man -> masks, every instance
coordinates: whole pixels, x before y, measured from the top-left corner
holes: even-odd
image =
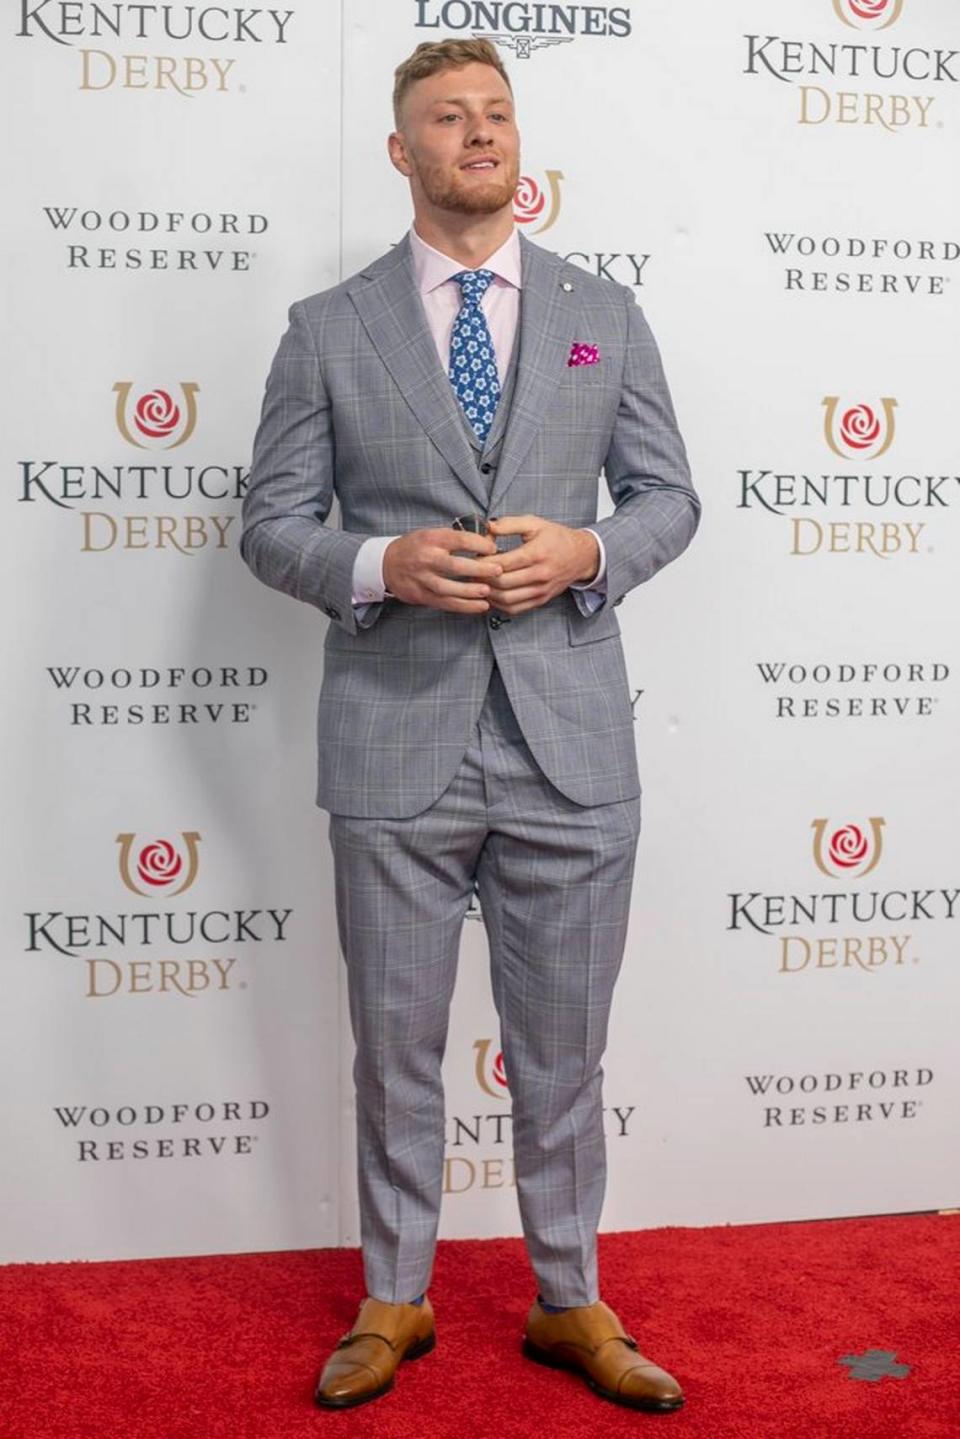
[[[434,1348],[428,1289],[441,1199],[444,1113],[441,1068],[462,920],[475,889],[481,902],[513,1108],[514,1153],[522,1224],[539,1291],[527,1323],[524,1351],[540,1363],[576,1369],[601,1395],[636,1408],[669,1411],[684,1402],[678,1382],[642,1356],[597,1291],[596,1238],[605,1182],[601,1081],[610,999],[622,956],[641,811],[629,691],[614,605],[687,547],[700,514],[655,344],[630,291],[576,269],[517,235],[511,207],[519,172],[519,141],[509,78],[489,41],[424,43],[397,69],[389,159],[410,184],[414,227],[394,249],[339,286],[294,305],[268,381],[244,515],[242,554],[259,579],[321,609],[330,619],[319,708],[319,804],[330,811],[339,928],[354,1026],[361,1224],[367,1298],[317,1382],[317,1404],[344,1409],[386,1393],[399,1363]],[[615,514],[596,522],[600,469],[615,503]],[[335,493],[342,527],[326,524]]]

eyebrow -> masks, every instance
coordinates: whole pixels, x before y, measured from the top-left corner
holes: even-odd
[[[467,103],[465,99],[461,97],[451,97],[447,98],[442,98],[431,102],[431,106],[440,105],[459,105],[465,108]],[[505,96],[498,96],[484,100],[484,104],[492,104],[509,105],[513,103],[512,98]]]

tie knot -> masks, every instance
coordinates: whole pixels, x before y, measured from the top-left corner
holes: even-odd
[[[461,271],[452,277],[460,287],[464,304],[479,305],[486,291],[494,279],[494,272],[484,269]]]

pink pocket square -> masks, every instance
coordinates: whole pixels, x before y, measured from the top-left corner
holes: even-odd
[[[600,359],[598,346],[579,342],[573,342],[567,362],[568,367],[588,365],[598,364]]]

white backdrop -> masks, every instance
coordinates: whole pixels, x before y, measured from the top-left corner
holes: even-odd
[[[517,221],[533,240],[635,289],[659,340],[705,513],[691,550],[621,607],[645,799],[633,920],[605,1066],[610,1172],[605,1228],[741,1222],[944,1207],[958,1202],[957,913],[957,452],[952,416],[960,223],[956,186],[960,17],[952,0],[740,0],[730,4],[593,6],[418,0],[276,9],[78,4],[18,6],[3,54],[17,141],[5,156],[8,371],[2,571],[8,636],[5,785],[2,1260],[126,1257],[356,1243],[348,1037],[324,816],[313,807],[313,718],[326,620],[255,583],[238,557],[239,506],[266,372],[292,300],[337,282],[401,237],[410,220],[406,186],[385,159],[393,68],[419,42],[452,34],[496,36],[515,86],[524,144]],[[508,1114],[481,922],[467,920],[449,1044],[445,1236],[518,1233]]]

